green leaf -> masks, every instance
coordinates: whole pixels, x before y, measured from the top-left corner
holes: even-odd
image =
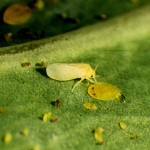
[[[150,79],[150,49],[149,51],[150,43],[150,23],[149,19],[150,13],[150,6],[148,6],[120,17],[107,21],[83,28],[79,30],[44,40],[18,45],[12,47],[0,48],[0,88],[0,122],[0,149],[5,150],[25,150],[34,148],[38,145],[40,149],[44,150],[51,149],[61,150],[94,149],[127,149],[148,150],[149,145],[150,117],[150,101],[149,97]],[[93,99],[87,94],[87,89],[89,85],[87,81],[82,82],[72,93],[71,90],[77,80],[73,80],[65,82],[56,81],[48,78],[43,68],[37,64],[43,62],[46,64],[57,62],[74,63],[88,63],[94,68],[100,64],[96,72],[100,76],[97,80],[115,85],[120,89],[125,97],[125,102],[111,101],[104,102]],[[100,127],[105,130],[103,137],[104,141],[104,145],[99,145],[95,142],[92,131]],[[84,109],[83,104],[86,102],[94,102],[97,106],[98,110],[91,111]],[[53,121],[44,122],[41,118],[44,114],[52,111],[53,117]],[[6,133],[10,133],[12,137],[11,143],[4,143],[3,138]],[[119,126],[119,122],[124,122],[127,126],[127,130],[121,130]],[[24,136],[20,133],[26,128],[30,131],[28,136]],[[53,102],[59,99],[59,107],[53,106]],[[30,65],[20,65],[26,62]],[[131,139],[134,134],[137,138]]]

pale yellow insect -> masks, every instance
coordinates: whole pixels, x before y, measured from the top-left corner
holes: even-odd
[[[85,79],[86,79],[91,82],[93,83],[96,82],[95,76],[96,76],[95,72],[96,68],[95,70],[91,68],[92,67],[88,64],[84,64],[80,63],[74,64],[58,63],[53,63],[49,65],[48,65],[46,69],[47,75],[51,78],[55,80],[62,81],[66,81],[75,79],[80,78],[80,81],[79,81],[73,86],[72,91],[73,91],[75,87]],[[90,79],[93,78],[94,80],[94,81]]]

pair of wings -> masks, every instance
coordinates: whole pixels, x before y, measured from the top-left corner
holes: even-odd
[[[57,63],[53,63],[55,64],[51,64],[47,66],[46,71],[48,76],[53,79],[61,81],[65,81],[74,79],[79,78],[84,78],[84,77],[88,72],[87,73],[87,68],[91,67],[90,66],[89,64],[69,64]]]

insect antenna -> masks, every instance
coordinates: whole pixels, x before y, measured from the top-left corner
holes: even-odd
[[[85,78],[91,83],[95,83],[96,80],[93,76],[92,79],[88,78]],[[94,80],[95,81],[92,80],[93,78]]]
[[[95,69],[95,73],[98,67],[99,67],[100,63],[98,63],[95,68],[94,71]]]
[[[97,82],[96,78],[100,76],[101,75],[95,75],[97,76],[93,77],[94,81]],[[98,67],[99,67],[100,63],[98,63],[94,70],[95,70],[95,73]]]

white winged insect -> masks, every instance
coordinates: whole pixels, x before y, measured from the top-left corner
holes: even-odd
[[[51,63],[53,64],[49,64],[46,69],[46,72],[49,77],[55,80],[62,81],[66,81],[75,79],[80,78],[80,81],[79,81],[73,86],[72,91],[73,91],[75,87],[81,83],[84,79],[86,79],[92,83],[95,83],[96,81],[95,75],[96,76],[95,70],[98,68],[96,67],[94,71],[89,64],[79,63],[75,64],[59,63]],[[93,79],[95,80],[92,80]]]

